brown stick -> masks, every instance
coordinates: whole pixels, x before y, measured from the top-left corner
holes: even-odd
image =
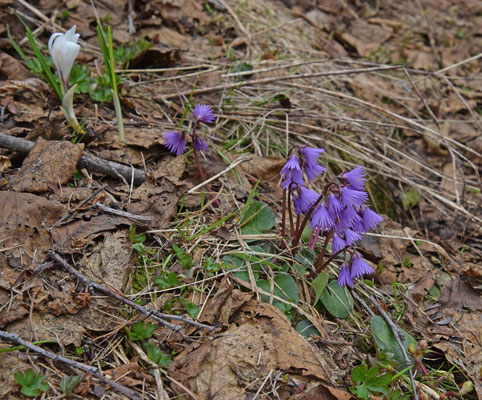
[[[211,331],[215,329],[214,327],[207,325],[176,315],[165,314],[138,304],[130,300],[124,296],[95,282],[81,273],[73,267],[57,253],[51,250],[49,255],[53,260],[67,271],[82,281],[85,286],[93,289],[112,297],[121,302],[135,309],[148,317],[152,318],[163,325],[179,333],[186,341],[190,341],[188,337],[181,332],[182,326],[173,324],[164,320],[165,319],[177,320],[197,327],[206,329]]]
[[[54,361],[58,361],[68,365],[71,367],[79,369],[86,372],[91,373],[101,381],[111,386],[112,388],[128,397],[129,399],[140,400],[143,398],[138,393],[122,385],[107,378],[100,369],[86,364],[75,361],[63,356],[55,354],[22,339],[18,334],[10,333],[0,330],[0,338],[17,344],[23,346],[26,348]]]
[[[145,182],[146,178],[145,173],[141,170],[118,163],[100,158],[90,154],[85,153],[81,157],[78,163],[78,168],[85,168],[90,171],[116,178],[120,175],[129,182],[133,179],[134,185],[138,186]],[[5,148],[23,153],[28,154],[36,143],[24,139],[11,136],[0,132],[0,146]]]

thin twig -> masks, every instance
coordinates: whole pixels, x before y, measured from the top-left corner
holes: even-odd
[[[57,253],[51,250],[48,255],[67,271],[83,282],[86,287],[91,288],[112,297],[121,302],[135,309],[148,317],[152,318],[164,326],[177,332],[187,341],[190,342],[189,338],[182,332],[181,333],[182,326],[173,324],[164,320],[163,318],[174,320],[182,321],[183,323],[195,326],[199,328],[207,329],[211,331],[215,329],[214,327],[190,320],[180,316],[164,314],[144,306],[142,306],[130,300],[123,295],[105,287],[95,282],[81,273],[73,267]]]
[[[98,378],[101,381],[111,386],[112,388],[126,396],[130,399],[139,400],[143,398],[138,393],[122,385],[107,378],[100,369],[86,364],[75,361],[63,356],[55,354],[24,340],[17,333],[10,333],[0,330],[0,338],[20,345],[45,357],[54,361],[58,361],[70,366],[92,374]]]
[[[187,191],[186,194],[190,194],[193,193],[204,186],[217,179],[221,176],[233,169],[238,165],[241,163],[249,161],[253,158],[249,155],[245,155],[240,157],[232,163],[225,169],[217,174],[208,179],[204,180],[203,182]]]
[[[144,171],[112,161],[103,159],[93,155],[84,153],[81,157],[78,163],[78,168],[85,168],[88,170],[115,178],[119,178],[119,175],[130,181],[134,175],[133,181],[134,185],[138,186],[145,182],[146,178]],[[35,144],[34,142],[4,134],[0,132],[0,146],[5,148],[26,154],[31,151]]]
[[[154,219],[154,217],[150,216],[138,215],[130,213],[125,211],[119,210],[106,206],[99,202],[95,202],[95,206],[101,209],[105,212],[116,215],[124,217],[135,220],[144,221],[150,221]]]

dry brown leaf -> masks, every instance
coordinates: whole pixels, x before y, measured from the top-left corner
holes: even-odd
[[[91,240],[105,232],[114,229],[120,225],[129,225],[133,222],[126,218],[109,215],[99,215],[86,220],[81,219],[62,226],[53,228],[51,231],[52,237],[56,243],[56,248],[63,252],[74,252],[85,245]]]
[[[43,261],[46,251],[50,250],[51,242],[51,237],[46,227],[52,224],[59,219],[64,212],[64,206],[57,202],[48,200],[42,197],[27,193],[20,193],[9,191],[0,191],[0,220],[2,223],[0,226],[0,240],[4,249],[13,248],[7,251],[7,255],[13,259],[17,259],[20,265],[20,259],[22,265],[31,265],[31,263],[39,262]],[[35,260],[31,259],[35,256]]]
[[[23,163],[18,173],[12,177],[11,183],[12,187],[15,191],[37,192],[44,192],[50,190],[68,182],[76,170],[77,163],[82,155],[84,148],[84,144],[74,144],[64,141],[46,141],[42,138],[38,138],[37,142]]]
[[[371,53],[379,48],[381,44],[390,38],[393,32],[393,28],[368,23],[362,19],[356,19],[346,32],[341,32],[340,37],[341,39],[357,50],[358,54],[364,57],[368,56]]]
[[[201,346],[193,346],[182,353],[170,366],[169,375],[200,395],[202,399],[210,397],[214,399],[236,398],[250,392],[255,393],[262,381],[261,377],[265,377],[272,371],[277,370],[293,376],[300,376],[324,381],[328,379],[321,362],[323,356],[316,347],[311,346],[292,328],[289,320],[274,306],[252,300],[241,307],[236,321],[219,337],[213,340],[205,340]],[[176,391],[180,389],[173,387]]]

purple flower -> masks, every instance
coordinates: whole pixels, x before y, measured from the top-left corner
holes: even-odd
[[[211,107],[207,105],[202,105],[198,104],[194,107],[193,114],[194,118],[199,121],[201,122],[208,123],[212,123],[215,119],[216,118]]]
[[[312,181],[316,179],[317,176],[325,172],[326,168],[323,167],[317,163],[313,164],[305,164],[304,167],[305,172],[308,179],[308,180]]]
[[[301,187],[298,196],[294,201],[295,210],[297,214],[303,213],[307,213],[320,196],[319,194],[305,187]]]
[[[342,180],[346,181],[350,184],[353,189],[360,190],[364,190],[364,186],[366,178],[364,168],[360,166],[359,166],[348,172],[343,173],[338,177]]]
[[[318,163],[318,159],[321,153],[324,152],[324,149],[316,148],[312,148],[305,146],[300,146],[299,150],[303,158],[303,166],[306,174],[309,180],[314,180],[319,174],[323,173],[327,170]]]
[[[364,207],[362,214],[363,227],[364,227],[366,231],[372,229],[378,225],[383,219],[382,217],[367,207]]]
[[[193,139],[193,144],[196,151],[207,151],[208,149],[208,147],[204,140],[199,137],[200,136],[195,135]]]
[[[351,229],[355,231],[355,232],[362,233],[366,233],[367,231],[364,226],[362,221],[360,220],[355,220],[357,221],[353,222],[353,225]]]
[[[350,270],[347,263],[346,262],[342,264],[339,274],[337,282],[339,286],[347,286],[354,287],[354,284]]]
[[[371,274],[375,272],[363,259],[359,253],[355,251],[351,259],[351,277],[352,279],[364,277],[362,276],[366,274]]]
[[[335,233],[333,237],[332,248],[332,253],[336,253],[341,250],[345,248],[347,245],[343,239],[341,239],[341,237],[336,234]]]
[[[304,186],[303,176],[300,164],[296,155],[292,155],[288,160],[282,169],[281,174],[284,179],[282,183],[282,188],[285,190],[291,188],[292,183],[299,185]]]
[[[332,193],[329,198],[329,202],[328,207],[329,212],[334,215],[343,209],[343,206],[335,195]]]
[[[181,133],[172,131],[168,131],[163,134],[164,141],[164,145],[169,148],[170,151],[174,153],[178,156],[182,154],[185,151],[186,147],[184,135]]]
[[[301,167],[299,163],[298,157],[296,155],[292,155],[287,161],[286,163],[281,170],[281,174],[284,178],[293,170],[297,170],[301,172]]]
[[[347,206],[357,207],[362,205],[368,200],[368,196],[366,192],[357,190],[350,189],[349,187],[342,187],[340,190],[343,204]]]
[[[361,235],[354,231],[348,228],[344,231],[345,240],[347,245],[351,245],[361,239]]]
[[[351,228],[355,222],[356,221],[361,219],[361,218],[355,210],[354,208],[349,206],[337,214],[338,218],[337,229],[342,230],[347,228]]]
[[[315,209],[310,225],[313,229],[319,227],[325,230],[327,230],[333,226],[334,222],[332,217],[328,211],[324,204]]]

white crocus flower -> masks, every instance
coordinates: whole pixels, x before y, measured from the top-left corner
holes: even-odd
[[[77,84],[75,84],[67,91],[63,97],[62,102],[62,110],[68,122],[73,129],[77,133],[83,133],[83,130],[78,121],[76,117],[75,112],[73,105],[73,99],[75,91],[77,87]]]
[[[75,33],[76,27],[75,25],[64,34],[60,33],[55,33],[49,38],[48,48],[61,79],[64,93],[69,89],[69,76],[74,62],[80,51],[80,45],[76,43],[80,35]]]

